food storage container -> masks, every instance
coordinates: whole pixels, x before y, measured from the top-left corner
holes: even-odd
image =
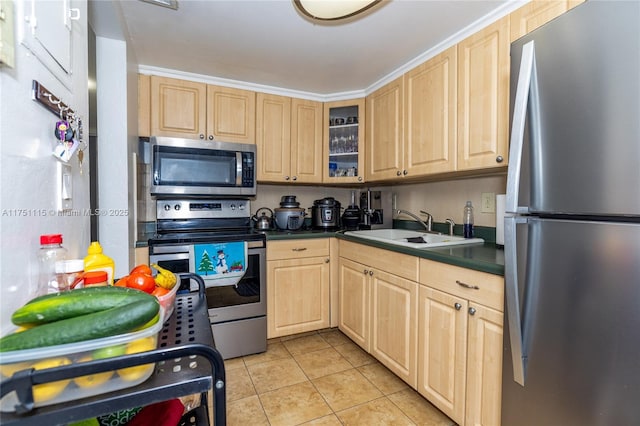
[[[30,368],[41,369],[56,367],[73,363],[80,363],[156,349],[158,336],[167,315],[161,308],[158,322],[142,330],[103,338],[61,345],[0,353],[0,379],[5,380],[18,371]],[[35,406],[44,406],[100,394],[130,387],[141,383],[150,377],[156,365],[152,363],[64,380],[37,385],[33,387]],[[4,412],[13,412],[18,401],[15,392],[10,392],[0,402],[0,409]]]
[[[165,320],[169,318],[172,314],[174,310],[174,304],[176,296],[177,291],[180,286],[180,277],[176,275],[176,284],[169,292],[162,296],[157,297],[159,302],[161,306],[165,312],[164,316]]]

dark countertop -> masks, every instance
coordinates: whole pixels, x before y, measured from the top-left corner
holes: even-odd
[[[344,235],[342,231],[307,230],[291,231],[282,231],[275,230],[264,232],[268,241],[335,237],[345,240],[428,259],[466,268],[503,276],[504,272],[504,250],[491,241],[483,244],[474,244],[425,249],[415,249]],[[147,240],[139,241],[136,246],[141,247],[147,246]]]
[[[340,239],[407,254],[436,261],[502,276],[504,272],[504,250],[490,241],[483,244],[476,244],[452,246],[427,249],[416,249],[394,245],[376,241],[363,239],[346,235],[341,231],[336,232],[305,230],[301,231],[265,231],[267,241],[281,240],[336,237]]]

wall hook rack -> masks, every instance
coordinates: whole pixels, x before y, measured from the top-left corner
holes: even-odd
[[[55,115],[64,119],[74,116],[74,111],[69,106],[64,103],[41,84],[37,80],[32,80],[32,99],[38,102],[53,113]]]

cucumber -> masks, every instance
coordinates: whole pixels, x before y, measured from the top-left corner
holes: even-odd
[[[130,303],[136,300],[147,300],[155,297],[136,289],[110,286],[78,289],[66,292],[45,295],[33,299],[13,313],[11,320],[17,326],[33,326],[57,321],[100,311]]]
[[[159,311],[159,304],[155,296],[145,300],[135,300],[127,304],[93,313],[57,321],[37,326],[19,333],[10,334],[0,339],[0,352],[4,352],[36,348],[71,343],[112,336],[129,332],[149,322]]]

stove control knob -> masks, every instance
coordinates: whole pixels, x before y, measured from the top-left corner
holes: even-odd
[[[164,208],[165,211],[169,211],[171,208],[172,207],[168,204],[165,204],[163,208]]]
[[[236,209],[236,205],[234,204],[232,204],[229,206],[232,211]]]
[[[176,204],[174,207],[175,210],[178,211],[181,209],[181,205],[180,204]]]
[[[245,205],[243,204],[239,204],[238,207],[239,210],[243,210],[245,209]]]

